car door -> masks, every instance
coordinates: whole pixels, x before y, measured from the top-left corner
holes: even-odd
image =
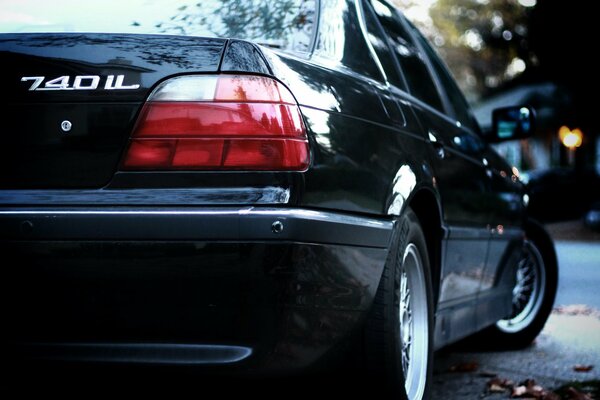
[[[522,189],[515,171],[479,136],[479,128],[471,113],[467,103],[445,66],[425,40],[420,36],[418,40],[429,59],[432,67],[446,95],[450,106],[461,126],[452,144],[462,148],[462,153],[474,163],[479,170],[483,169],[485,176],[480,182],[485,188],[480,200],[486,209],[487,231],[484,235],[489,236],[489,240],[485,264],[479,275],[479,286],[476,305],[476,321],[477,329],[487,326],[502,317],[506,312],[506,299],[513,286],[514,271],[506,270],[515,264],[510,259],[516,256],[523,236],[522,229],[523,206],[521,193]]]
[[[518,177],[518,172],[507,164],[491,147],[487,146],[485,150],[485,158],[488,163],[492,196],[489,201],[493,208],[491,219],[490,239],[486,264],[482,277],[478,299],[477,326],[482,328],[495,322],[506,315],[506,310],[512,305],[507,301],[512,300],[512,290],[515,284],[516,268],[520,257],[524,234],[523,228],[524,220],[524,207],[523,186]]]
[[[474,306],[480,286],[480,281],[485,265],[489,235],[490,207],[486,201],[489,194],[489,181],[481,155],[483,143],[477,135],[454,118],[448,100],[440,94],[438,78],[434,75],[421,45],[395,9],[384,2],[377,0],[370,0],[365,7],[375,14],[392,50],[409,95],[391,81],[390,90],[404,104],[408,103],[421,122],[423,134],[430,144],[430,163],[434,171],[435,183],[441,198],[444,223],[448,229],[443,251],[438,314],[443,316],[446,308],[448,320],[442,323],[444,327],[443,339],[436,338],[436,344],[471,333],[475,322]]]

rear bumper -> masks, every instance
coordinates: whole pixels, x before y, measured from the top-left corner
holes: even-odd
[[[274,209],[250,207],[238,209],[234,208],[158,209],[124,209],[120,208],[104,209],[31,209],[27,210],[13,209],[0,210],[0,239],[38,240],[42,239],[57,240],[232,240],[239,241],[272,240],[387,248],[390,239],[392,223],[388,221],[336,213],[297,209]],[[272,225],[280,222],[281,230],[276,230]]]
[[[384,265],[393,226],[392,221],[298,209],[247,208],[144,209],[0,209],[1,248],[6,260],[13,260],[6,272],[4,292],[12,346],[19,357],[91,361],[209,365],[225,365],[242,370],[275,371],[302,369],[317,363],[358,327],[372,303]]]

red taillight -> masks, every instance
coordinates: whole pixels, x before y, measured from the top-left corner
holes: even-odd
[[[151,95],[141,113],[123,163],[123,168],[127,170],[167,170],[171,169],[190,170],[271,170],[300,171],[308,169],[309,159],[308,141],[298,106],[288,89],[271,78],[243,75],[237,76],[224,75],[220,76],[189,76],[172,79],[161,84]]]

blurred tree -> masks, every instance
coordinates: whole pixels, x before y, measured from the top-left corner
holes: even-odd
[[[311,26],[314,13],[314,6],[310,7],[314,0],[281,0],[277,1],[267,0],[206,0],[197,3],[183,4],[166,20],[157,24],[156,28],[165,33],[187,35],[211,35],[222,37],[245,39],[251,39],[277,46],[281,45],[281,40],[291,35],[292,31],[296,33]],[[140,23],[134,21],[132,25],[139,27]]]
[[[583,146],[577,150],[576,166],[595,165],[600,174],[600,122],[596,98],[598,91],[598,70],[597,51],[600,41],[600,34],[598,28],[598,14],[596,10],[596,3],[588,0],[539,0],[531,16],[530,31],[531,47],[539,59],[540,72],[550,80],[565,85],[573,96],[573,105],[570,126],[579,128],[584,132]]]
[[[405,11],[406,15],[419,27],[437,48],[441,56],[446,62],[468,98],[472,102],[485,93],[524,72],[528,67],[536,64],[536,58],[530,53],[527,37],[528,31],[527,27],[530,8],[523,5],[534,5],[535,1],[519,0],[439,0],[431,2],[428,18],[424,18],[421,13],[415,11],[423,8],[423,2],[418,0],[393,0],[394,4]]]

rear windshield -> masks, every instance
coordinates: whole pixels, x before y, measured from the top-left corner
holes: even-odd
[[[77,0],[54,0],[50,1],[30,0],[0,0],[0,32],[7,33],[46,32],[90,32],[156,34],[172,34],[190,36],[202,36],[245,39],[290,51],[309,52],[312,41],[315,25],[317,0],[110,0],[85,1]]]

